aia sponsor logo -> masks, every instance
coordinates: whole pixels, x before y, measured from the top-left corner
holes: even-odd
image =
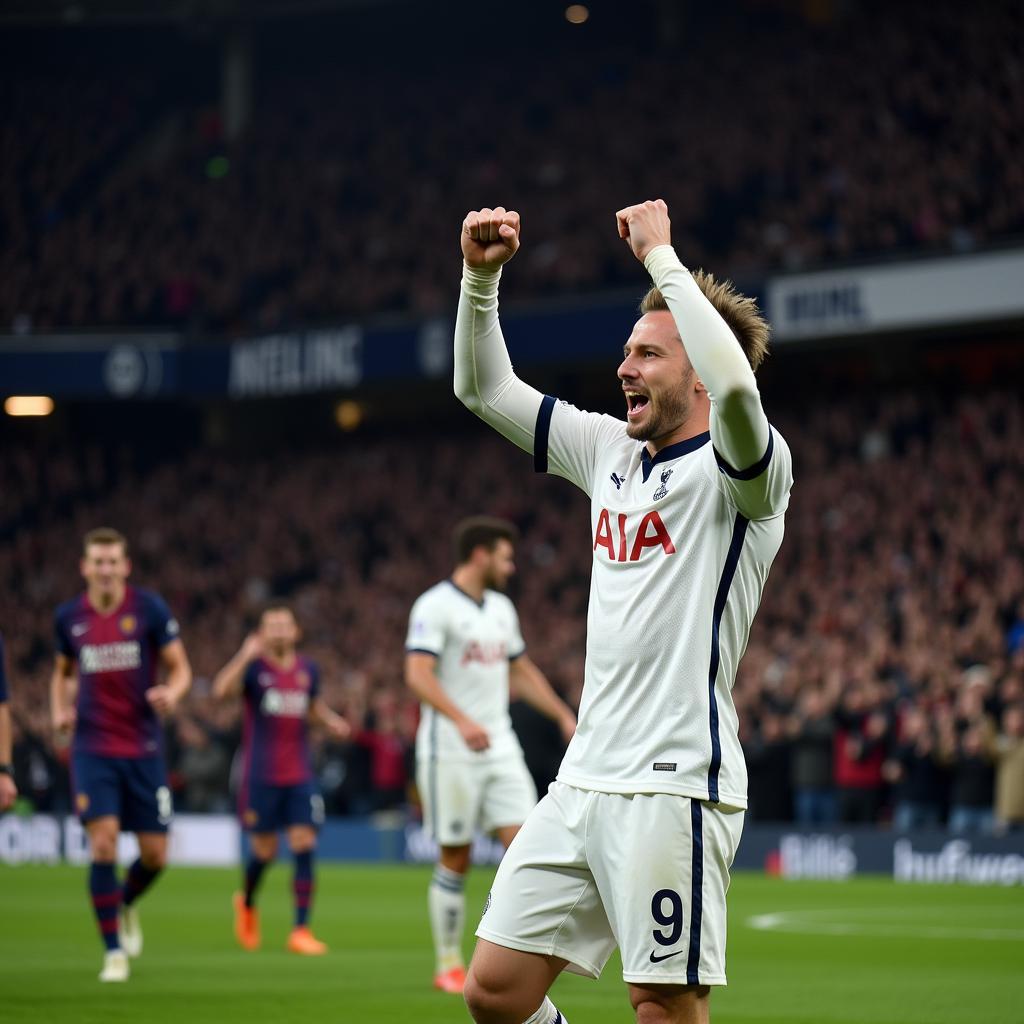
[[[485,665],[490,665],[507,660],[507,646],[503,643],[481,644],[475,641],[470,641],[463,650],[460,664],[464,666],[471,663],[477,663]]]
[[[595,531],[593,550],[603,549],[608,559],[616,562],[638,561],[647,549],[659,549],[665,555],[675,554],[676,549],[667,529],[657,510],[648,512],[634,525],[627,514],[621,513],[612,514],[606,509],[601,509]]]

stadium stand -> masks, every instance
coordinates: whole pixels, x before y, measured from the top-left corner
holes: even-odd
[[[358,813],[401,802],[417,709],[401,683],[403,643],[410,600],[449,568],[448,533],[458,515],[452,504],[511,517],[523,527],[517,594],[531,655],[569,699],[578,702],[581,685],[590,553],[586,500],[565,483],[530,477],[527,457],[498,440],[437,436],[409,445],[405,439],[343,440],[331,448],[263,456],[197,451],[137,470],[130,450],[59,455],[39,450],[6,451],[0,464],[6,494],[16,479],[26,484],[0,526],[0,612],[11,658],[20,777],[33,780],[32,798],[44,809],[66,801],[60,754],[49,745],[45,694],[50,655],[49,616],[54,603],[75,591],[79,536],[97,522],[115,522],[132,538],[136,581],[163,592],[180,617],[199,682],[168,738],[180,803],[196,810],[228,807],[229,758],[237,735],[237,711],[213,706],[206,681],[236,648],[262,599],[287,595],[305,628],[307,649],[322,664],[327,698],[363,728],[356,744],[320,749],[320,772],[333,810]],[[998,763],[1019,748],[1024,696],[1024,540],[1019,511],[1024,482],[1024,401],[994,385],[954,397],[932,386],[817,403],[772,417],[792,443],[798,484],[784,542],[734,690],[753,776],[752,818],[863,821],[928,812],[961,828],[990,827]]]
[[[690,16],[674,45],[654,45],[641,59],[600,37],[568,47],[556,31],[534,33],[511,91],[503,77],[481,78],[467,91],[454,40],[423,53],[392,27],[404,60],[384,77],[355,37],[342,65],[311,28],[290,57],[266,37],[255,110],[246,132],[229,141],[211,89],[204,93],[178,73],[180,58],[154,53],[148,76],[106,54],[107,77],[97,85],[94,61],[53,71],[40,88],[25,80],[17,60],[7,64],[16,115],[4,123],[5,166],[0,179],[0,324],[23,331],[164,324],[198,335],[251,332],[394,311],[430,314],[450,306],[451,228],[470,206],[506,196],[523,211],[530,244],[505,295],[524,299],[632,285],[635,271],[612,230],[610,212],[622,197],[664,195],[672,210],[678,242],[688,261],[737,276],[880,256],[965,251],[1024,234],[1024,186],[1018,154],[1024,133],[1023,25],[1015,3],[992,3],[966,19],[961,4],[855,4],[816,25],[772,5],[735,5]]]

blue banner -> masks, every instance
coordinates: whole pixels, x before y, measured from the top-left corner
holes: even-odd
[[[230,342],[186,343],[175,334],[25,336],[0,338],[0,391],[9,394],[42,394],[58,397],[133,399],[192,397],[260,398],[351,391],[366,382],[389,380],[450,381],[452,370],[454,317],[442,317],[416,323],[368,326],[352,325],[272,334]],[[502,322],[511,353],[518,366],[566,363],[616,363],[637,316],[635,295],[536,310],[503,312]]]

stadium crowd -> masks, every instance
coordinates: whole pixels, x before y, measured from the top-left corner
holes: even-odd
[[[213,702],[208,682],[241,643],[261,603],[270,595],[287,597],[305,630],[304,648],[322,667],[325,697],[355,725],[355,741],[341,746],[318,739],[318,770],[330,811],[345,814],[403,807],[409,798],[409,762],[418,709],[402,681],[403,647],[410,602],[451,568],[450,529],[462,514],[484,511],[513,519],[522,529],[515,594],[531,656],[573,704],[581,692],[591,543],[586,499],[568,484],[532,476],[529,457],[498,439],[435,436],[416,440],[348,438],[322,450],[255,457],[204,450],[140,469],[130,447],[117,452],[9,449],[0,460],[0,484],[8,497],[0,526],[0,626],[6,638],[16,727],[16,768],[22,793],[40,809],[67,809],[66,757],[51,741],[47,708],[52,608],[80,588],[76,572],[81,534],[101,522],[116,525],[131,538],[135,582],[163,593],[177,615],[197,675],[192,694],[166,731],[178,807],[191,811],[227,810],[240,708]],[[996,389],[949,399],[935,390],[823,401],[771,417],[792,444],[797,479],[785,536],[734,689],[750,770],[752,819],[815,823],[892,821],[899,827],[942,823],[964,831],[1024,826],[1024,450],[1024,404],[1019,395]],[[561,751],[521,707],[515,713],[538,782],[546,782]]]
[[[521,209],[529,243],[505,297],[526,299],[633,284],[635,268],[613,232],[612,211],[627,201],[661,194],[668,201],[685,259],[734,276],[912,251],[963,251],[1024,234],[1024,171],[1017,156],[1024,141],[1024,24],[1018,4],[997,1],[969,11],[956,2],[859,3],[817,26],[765,5],[735,4],[681,25],[677,39],[645,40],[642,54],[577,35],[571,47],[557,32],[532,40],[532,55],[518,53],[514,91],[504,75],[481,76],[467,89],[463,64],[443,47],[418,47],[383,71],[376,55],[305,52],[302,64],[263,55],[251,124],[237,140],[226,140],[213,95],[198,100],[177,70],[129,71],[95,86],[96,63],[86,59],[38,88],[22,81],[3,131],[5,159],[0,183],[0,325],[23,332],[104,326],[173,326],[197,335],[252,332],[391,311],[431,314],[449,306],[453,229],[467,208],[503,200]]]

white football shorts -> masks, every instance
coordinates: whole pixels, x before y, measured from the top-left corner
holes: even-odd
[[[477,764],[460,761],[422,759],[417,764],[417,781],[425,828],[442,846],[458,846],[472,843],[476,829],[488,833],[505,826],[522,825],[537,803],[537,791],[522,755],[517,752],[499,760],[483,760]]]
[[[622,956],[624,981],[642,984],[725,985],[726,903],[730,869],[742,832],[744,812],[673,794],[618,794],[590,791],[555,782],[525,823],[500,864],[476,936],[505,947],[564,958],[571,972],[597,978],[617,944]]]

